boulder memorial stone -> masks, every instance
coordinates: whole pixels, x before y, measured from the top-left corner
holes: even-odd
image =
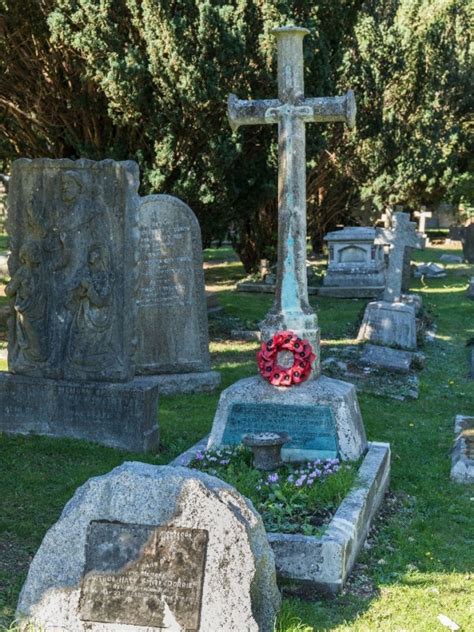
[[[380,229],[375,241],[392,245],[391,246],[386,285],[382,301],[371,302],[367,305],[358,338],[376,344],[408,350],[416,349],[416,311],[414,306],[401,301],[402,297],[402,275],[404,256],[404,251],[407,246],[417,248],[421,244],[415,229],[415,225],[409,221],[409,215],[397,212],[393,214],[393,231]]]
[[[196,390],[211,390],[219,384],[220,374],[210,370],[210,361],[207,312],[203,268],[201,234],[198,221],[191,209],[183,201],[168,195],[150,195],[139,200],[138,228],[140,235],[138,251],[138,279],[136,300],[138,308],[137,330],[136,373],[146,375],[154,375],[160,386],[160,393],[188,392]]]
[[[157,408],[158,388],[154,382],[135,378],[136,272],[138,193],[139,174],[137,163],[127,162],[78,160],[20,159],[13,163],[9,195],[8,229],[11,249],[9,264],[11,279],[4,289],[11,302],[8,348],[9,373],[0,373],[0,431],[15,433],[32,433],[88,439],[116,447],[140,451],[155,448],[158,444]]]
[[[272,632],[280,601],[276,580],[274,558],[261,518],[250,503],[229,485],[214,477],[186,468],[127,462],[105,475],[91,479],[80,488],[64,509],[57,523],[49,530],[33,560],[18,603],[17,614],[20,630],[25,632],[34,626],[47,632],[63,629],[69,632],[97,632],[131,630],[135,632],[151,632],[165,629],[174,632],[224,632],[245,630],[249,632]]]
[[[383,292],[385,284],[385,268],[383,244],[375,244],[376,229],[368,227],[358,227],[354,226],[331,232],[323,238],[328,244],[329,255],[327,272],[323,280],[323,286],[319,291],[319,295],[356,298],[361,297],[379,297]]]
[[[232,94],[229,99],[229,120],[233,128],[243,124],[278,123],[279,137],[279,222],[277,282],[274,304],[261,326],[263,340],[270,340],[276,332],[287,331],[309,342],[316,357],[309,380],[289,388],[274,386],[261,376],[240,380],[222,392],[208,443],[208,448],[241,443],[243,434],[263,432],[287,432],[293,440],[281,450],[284,460],[309,459],[321,456],[340,456],[344,459],[356,460],[367,450],[367,441],[354,386],[350,384],[320,376],[319,333],[316,314],[309,305],[306,278],[306,194],[305,123],[342,121],[353,127],[355,116],[355,101],[351,91],[345,97],[322,98],[304,98],[303,38],[309,31],[293,26],[273,30],[277,40],[278,60],[278,99],[259,101],[240,101]],[[283,365],[290,360],[282,353],[276,360]]]

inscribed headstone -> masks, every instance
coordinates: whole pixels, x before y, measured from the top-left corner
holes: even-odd
[[[166,195],[151,195],[140,199],[139,220],[138,280],[136,299],[138,310],[137,334],[138,338],[136,361],[138,373],[148,374],[208,371],[210,366],[207,313],[202,258],[201,232],[197,219],[191,209],[179,199]]]
[[[216,478],[187,468],[128,462],[101,477],[93,478],[80,488],[64,509],[57,523],[49,530],[33,560],[18,603],[17,614],[22,632],[35,625],[46,631],[63,629],[69,632],[100,632],[132,629],[137,632],[150,632],[166,629],[175,632],[224,632],[245,630],[249,632],[272,632],[280,601],[276,580],[274,558],[261,518],[250,503],[231,486]]]

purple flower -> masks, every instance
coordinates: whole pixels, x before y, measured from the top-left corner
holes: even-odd
[[[301,487],[305,481],[306,479],[306,475],[303,475],[296,480],[295,485],[297,487]]]
[[[277,473],[273,473],[273,474],[268,475],[268,479],[267,479],[269,483],[274,483],[278,482],[279,478],[278,474]]]
[[[292,482],[294,481],[294,477],[291,473],[287,478],[287,482]]]
[[[195,459],[198,461],[200,461],[204,459],[204,456],[202,452],[200,451],[198,451],[195,455]]]
[[[229,464],[230,460],[231,459],[221,459],[220,462],[221,465],[225,465]]]

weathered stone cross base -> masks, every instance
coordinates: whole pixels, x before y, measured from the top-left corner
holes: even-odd
[[[222,445],[239,445],[244,434],[271,431],[276,432],[287,431],[292,441],[281,449],[284,462],[336,457],[349,461],[357,460],[367,449],[366,435],[357,399],[355,387],[351,384],[323,376],[289,388],[273,386],[258,375],[240,380],[222,392],[214,420],[207,448],[216,448]]]
[[[288,330],[293,332],[302,339],[307,339],[311,344],[317,356],[313,364],[312,378],[316,377],[320,375],[320,359],[319,355],[320,345],[320,330],[317,324],[317,318],[315,314],[305,314],[301,312],[297,314],[275,313],[269,312],[265,318],[260,324],[261,338],[264,341],[270,340],[275,333]]]
[[[34,378],[8,373],[0,373],[0,432],[15,434],[36,434],[54,437],[66,437],[87,440],[115,448],[138,452],[155,451],[159,445],[159,431],[157,419],[159,385],[150,378],[137,378],[125,383],[83,382],[69,382],[40,378]]]
[[[417,345],[416,328],[416,314],[415,307],[401,302],[393,303],[385,301],[376,301],[368,304],[366,308],[363,320],[358,335],[358,340],[367,340],[374,344],[383,345],[408,350],[415,350]]]

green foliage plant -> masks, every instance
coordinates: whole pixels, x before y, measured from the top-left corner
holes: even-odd
[[[266,528],[268,532],[300,533],[304,535],[320,535],[353,485],[357,470],[357,464],[342,463],[337,459],[330,459],[310,461],[294,464],[285,464],[269,473],[258,471],[252,465],[253,458],[251,450],[240,445],[235,447],[228,447],[197,452],[189,466],[221,478],[238,489],[244,495],[251,499],[256,508],[261,514]]]

